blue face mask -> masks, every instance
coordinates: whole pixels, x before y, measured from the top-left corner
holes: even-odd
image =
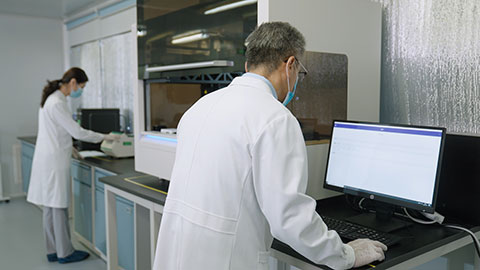
[[[298,82],[298,76],[297,78],[294,86],[293,91],[290,91],[289,77],[288,70],[288,65],[286,69],[287,79],[287,84],[289,92],[287,94],[284,101],[283,100],[283,105],[286,106],[293,98],[295,94],[296,89]]]
[[[82,95],[83,91],[83,88],[80,88],[80,87],[76,90],[72,90],[70,94],[70,97],[74,98],[78,98]]]

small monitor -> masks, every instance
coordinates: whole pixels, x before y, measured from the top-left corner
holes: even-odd
[[[120,131],[119,120],[119,108],[114,108],[112,109],[81,109],[81,127],[97,132],[104,133],[108,133],[112,131]]]
[[[430,213],[434,212],[437,187],[439,178],[445,133],[445,128],[379,124],[375,123],[344,121],[334,121],[328,157],[324,187],[330,189],[354,195],[397,206],[405,207]]]
[[[107,134],[113,131],[120,131],[120,114],[118,108],[109,108],[105,109],[81,109],[81,126],[86,129],[105,134]],[[79,142],[78,145],[81,150],[100,150],[100,143],[97,144],[85,142]]]

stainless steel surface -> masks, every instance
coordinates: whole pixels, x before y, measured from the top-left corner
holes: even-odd
[[[337,54],[307,51],[301,61],[309,72],[303,81],[298,82],[294,101],[289,103],[288,107],[299,121],[306,140],[318,140],[324,138],[319,136],[329,136],[331,132],[331,127],[333,120],[347,119],[347,96],[348,74],[348,59],[346,55],[342,54]]]

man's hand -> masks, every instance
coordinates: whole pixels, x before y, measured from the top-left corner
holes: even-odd
[[[347,243],[353,248],[355,255],[355,260],[354,267],[359,267],[370,263],[374,261],[381,261],[385,259],[384,251],[387,251],[387,246],[379,242],[368,239],[358,239]]]

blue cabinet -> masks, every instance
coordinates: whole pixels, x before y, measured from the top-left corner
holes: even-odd
[[[118,252],[118,260],[119,266],[127,270],[134,270],[134,209],[133,202],[122,197],[116,196],[116,204],[117,226]]]
[[[71,171],[73,182],[73,189],[74,217],[74,230],[78,233],[88,241],[92,242],[92,189],[91,184],[92,180],[91,175],[91,167],[87,165],[74,161],[72,161]]]
[[[95,247],[99,250],[104,254],[106,254],[106,232],[105,207],[104,188],[104,184],[99,181],[100,178],[108,176],[115,175],[95,168],[95,173],[94,177],[95,181],[95,236],[94,241]]]
[[[28,192],[28,188],[30,179],[32,163],[34,151],[34,145],[25,142],[21,142],[21,166],[22,174],[23,186],[23,190],[26,194]]]

